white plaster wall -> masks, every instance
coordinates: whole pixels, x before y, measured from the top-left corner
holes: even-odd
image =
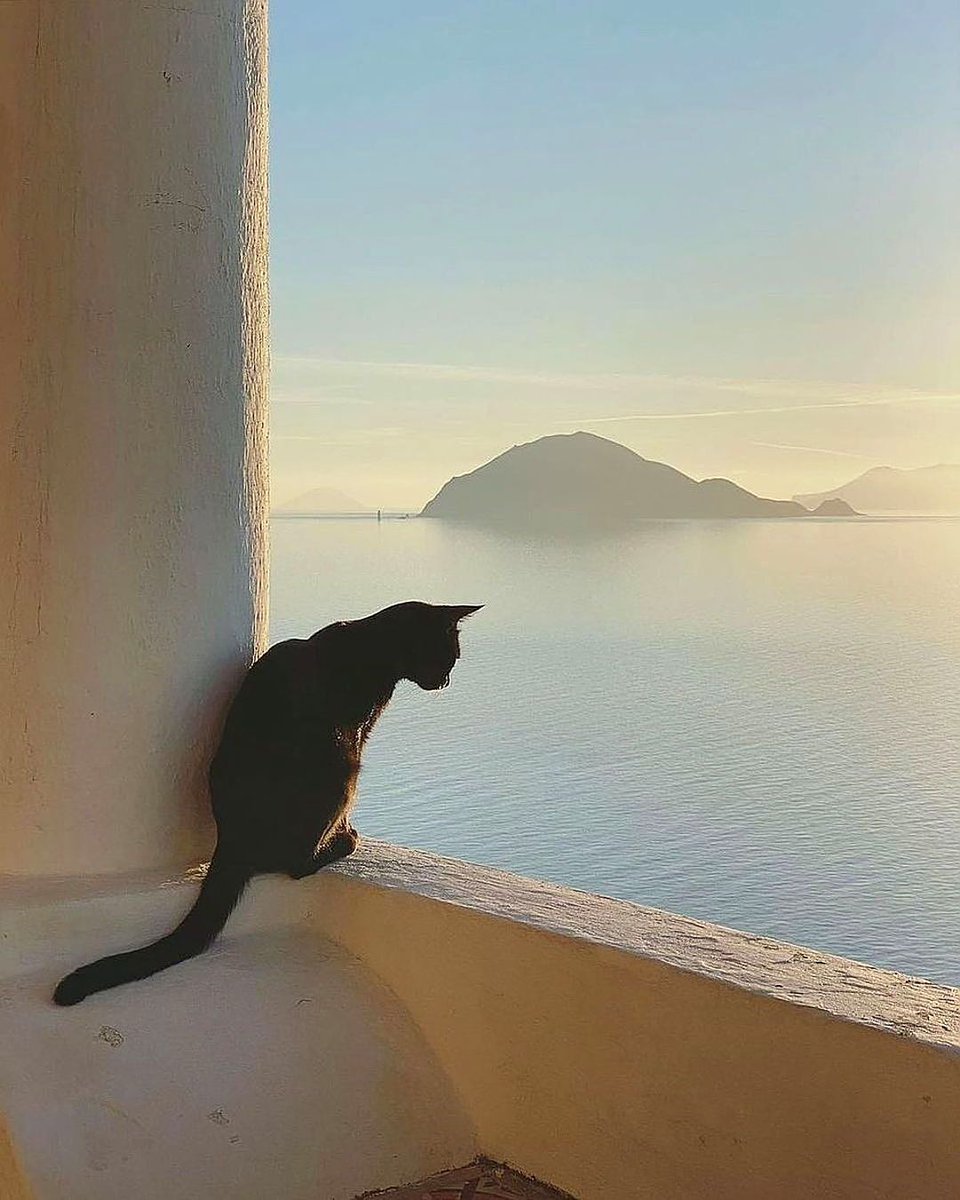
[[[19,0],[0,7],[0,596],[0,872],[85,874],[184,863],[203,854],[211,835],[202,774],[227,696],[264,635],[266,281],[265,0],[178,0],[178,4],[140,4],[119,0]]]

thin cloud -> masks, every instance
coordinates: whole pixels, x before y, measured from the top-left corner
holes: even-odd
[[[860,398],[828,401],[804,402],[792,405],[778,405],[747,408],[725,409],[672,413],[635,413],[594,417],[582,417],[577,419],[583,424],[610,423],[629,421],[656,421],[693,420],[839,409],[938,403],[958,400],[960,396],[903,394],[880,398]]]
[[[819,409],[940,403],[960,401],[960,393],[831,383],[823,381],[625,373],[556,373],[519,371],[470,365],[340,359],[304,356],[280,357],[280,362],[309,367],[319,371],[351,371],[369,375],[427,381],[481,383],[585,392],[634,392],[638,390],[699,390],[773,398],[795,397],[797,403],[748,408],[728,408],[676,413],[632,413],[583,418],[581,423],[652,420],[689,420]]]
[[[324,370],[346,370],[390,377],[440,381],[478,382],[592,390],[599,387],[620,387],[639,377],[616,375],[581,375],[515,371],[505,369],[447,364],[328,359],[324,358],[287,356],[278,361]]]
[[[271,396],[271,403],[276,404],[305,405],[314,404],[328,404],[332,402],[337,402],[355,404],[360,403],[364,404],[370,401],[362,400],[354,395],[340,395],[327,393],[319,396],[308,396],[296,397],[277,395]]]
[[[872,461],[874,457],[858,453],[821,447],[803,446],[790,444],[774,443],[759,441],[749,443],[754,446],[773,449],[799,452],[848,458],[866,461]]]
[[[387,440],[403,436],[404,431],[398,427],[378,426],[373,428],[352,430],[331,438],[330,433],[306,434],[271,434],[271,443],[280,441],[303,442],[332,446],[362,446],[368,444],[371,439]]]
[[[270,439],[271,445],[281,442],[290,443],[308,443],[317,447],[331,447],[342,448],[346,446],[354,446],[359,444],[358,440],[333,439],[319,435],[281,435],[273,434]]]
[[[271,403],[276,404],[298,405],[340,403],[361,404],[367,404],[372,403],[369,399],[359,396],[356,389],[350,389],[345,387],[334,390],[318,392],[314,389],[310,390],[309,394],[299,394],[291,393],[289,389],[273,389],[271,393]]]

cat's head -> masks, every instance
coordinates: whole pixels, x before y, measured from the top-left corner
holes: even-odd
[[[449,682],[451,673],[460,655],[459,626],[463,620],[483,606],[479,605],[434,605],[416,601],[395,605],[377,614],[391,629],[399,677],[410,680],[425,690],[435,690],[445,687]]]

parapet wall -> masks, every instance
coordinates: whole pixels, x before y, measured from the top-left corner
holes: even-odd
[[[702,1200],[808,1200],[812,1197],[929,1200],[960,1196],[960,992],[834,957],[661,912],[382,845],[370,845],[320,885],[312,920],[373,969],[406,1006],[460,1090],[484,1151],[587,1200]]]

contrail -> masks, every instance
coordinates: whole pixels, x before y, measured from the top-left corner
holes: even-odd
[[[804,446],[756,441],[749,443],[754,446],[783,450],[834,456],[869,461],[874,457],[852,452],[820,447]]]
[[[920,395],[913,394],[880,398],[863,398],[761,407],[670,413],[636,413],[594,417],[584,417],[576,418],[581,424],[610,423],[629,421],[697,420],[752,415],[774,414],[850,408],[890,406],[952,402],[960,399],[960,395]]]
[[[432,363],[336,359],[311,356],[277,356],[275,365],[297,365],[323,371],[352,371],[375,376],[434,381],[444,381],[602,393],[663,389],[703,390],[773,398],[796,397],[797,403],[735,409],[728,408],[682,412],[631,413],[577,418],[582,424],[664,420],[695,420],[816,410],[957,402],[960,393],[926,392],[913,389],[898,392],[881,386],[839,384],[821,381],[628,373],[557,373],[515,370],[481,366]],[[337,381],[335,391],[352,386]]]

